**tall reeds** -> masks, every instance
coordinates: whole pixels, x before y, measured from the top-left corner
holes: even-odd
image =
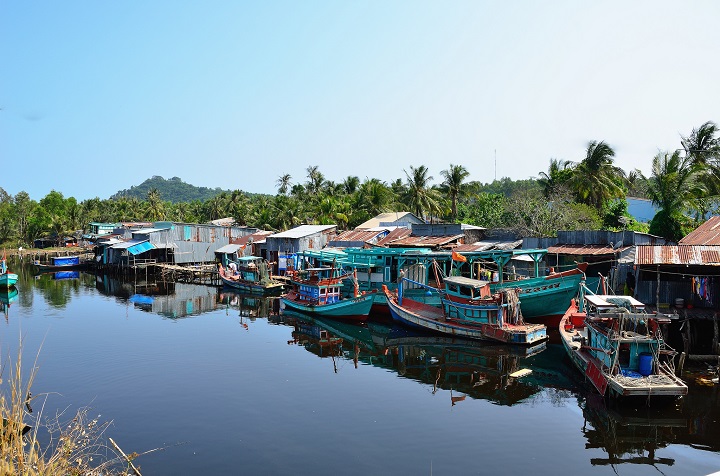
[[[23,373],[21,341],[14,363],[9,357],[3,360],[0,366],[0,413],[3,421],[0,430],[0,475],[114,475],[141,474],[132,462],[135,454],[128,456],[118,448],[110,448],[105,442],[104,434],[111,422],[100,423],[98,418],[91,418],[88,413],[90,408],[81,408],[70,416],[61,411],[49,417],[43,415],[48,394],[33,396],[30,392],[38,370],[36,358],[30,371]]]

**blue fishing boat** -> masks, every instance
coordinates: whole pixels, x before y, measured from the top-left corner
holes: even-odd
[[[409,326],[461,337],[502,342],[510,344],[531,345],[543,341],[547,338],[546,327],[540,324],[526,324],[521,315],[516,291],[508,290],[502,293],[491,293],[488,282],[460,277],[449,277],[444,280],[445,289],[439,290],[424,286],[426,289],[439,293],[443,306],[438,307],[403,296],[403,283],[407,281],[415,285],[421,284],[403,277],[396,293],[392,293],[387,287],[383,288],[393,319]]]
[[[253,256],[244,256],[230,261],[226,261],[224,267],[221,263],[218,268],[220,277],[223,283],[227,286],[246,293],[262,295],[280,295],[284,289],[284,284],[274,279],[271,275],[270,268],[265,260],[259,257]]]
[[[73,256],[67,256],[51,257],[51,264],[41,263],[38,260],[34,263],[39,272],[62,271],[64,270],[79,269],[85,266],[85,263],[81,261],[80,256],[77,255]]]
[[[531,321],[556,326],[576,293],[580,282],[585,276],[586,263],[579,263],[576,268],[540,277],[539,263],[546,253],[546,249],[510,250],[492,250],[458,253],[450,251],[434,251],[423,248],[347,248],[342,251],[315,250],[304,253],[321,263],[334,262],[347,271],[357,270],[359,290],[364,291],[379,291],[385,286],[392,291],[396,290],[399,279],[405,277],[424,286],[442,287],[442,276],[449,274],[456,274],[476,279],[492,264],[496,272],[489,272],[491,293],[502,292],[509,289],[517,289],[524,318]],[[428,304],[440,305],[439,296],[434,293],[429,293],[421,286],[411,285],[404,290],[406,296]],[[533,278],[521,278],[518,274],[505,270],[511,260],[522,258],[533,261]],[[375,297],[375,311],[388,313],[385,293],[378,292]]]
[[[4,288],[8,288],[15,285],[18,280],[18,275],[14,273],[9,272],[6,261],[5,251],[3,251],[3,256],[0,262],[0,287]]]
[[[581,282],[579,297],[570,304],[559,325],[560,338],[566,351],[574,364],[587,378],[601,395],[613,397],[678,397],[687,394],[688,388],[681,379],[675,375],[672,357],[677,353],[664,342],[659,324],[671,322],[667,316],[646,313],[644,304],[629,296],[599,295],[592,294]]]
[[[361,293],[355,285],[355,291],[352,296],[343,296],[341,290],[343,281],[354,278],[350,275],[344,274],[336,267],[321,267],[292,271],[286,274],[291,280],[292,288],[287,294],[281,297],[281,304],[284,308],[316,316],[364,321],[370,312],[374,298],[373,293]]]

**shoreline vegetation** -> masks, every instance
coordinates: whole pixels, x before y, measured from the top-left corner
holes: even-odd
[[[0,187],[0,243],[9,248],[30,246],[39,238],[55,237],[61,244],[63,238],[84,229],[90,222],[149,222],[168,221],[196,223],[231,217],[238,225],[273,231],[287,230],[301,224],[336,225],[340,231],[351,229],[381,213],[409,211],[428,222],[460,222],[481,227],[508,229],[520,236],[535,237],[556,236],[557,230],[626,230],[644,232],[677,241],[698,226],[708,214],[718,213],[720,206],[720,130],[714,122],[708,121],[681,138],[678,150],[658,152],[651,160],[651,174],[647,177],[638,169],[626,171],[615,165],[616,151],[604,141],[589,141],[585,155],[577,161],[551,159],[547,171],[539,171],[537,177],[520,180],[505,178],[488,183],[472,180],[466,166],[450,163],[435,179],[426,165],[409,166],[402,177],[390,181],[350,175],[338,182],[327,179],[317,166],[308,166],[304,177],[296,178],[286,173],[277,177],[277,194],[252,194],[241,190],[225,191],[203,201],[186,191],[186,201],[179,201],[177,190],[193,188],[176,177],[169,180],[153,177],[158,186],[170,181],[172,188],[150,188],[144,199],[120,193],[108,199],[95,198],[79,201],[54,189],[37,202],[24,191],[12,196]],[[649,224],[636,222],[628,212],[627,197],[648,198],[658,209]]]
[[[66,410],[51,416],[43,415],[49,393],[33,395],[31,389],[38,370],[37,356],[30,371],[23,368],[23,350],[21,341],[15,359],[5,356],[0,369],[0,412],[2,416],[2,427],[0,431],[0,474],[36,476],[44,475],[109,476],[141,476],[140,469],[133,461],[141,455],[134,453],[126,454],[106,433],[112,422],[100,422],[98,417],[90,417],[90,407],[79,408],[73,415],[65,415]]]

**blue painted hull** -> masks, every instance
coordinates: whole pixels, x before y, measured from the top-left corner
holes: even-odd
[[[18,275],[14,273],[2,273],[4,274],[0,274],[0,287],[8,287],[13,286],[17,283],[18,279]]]
[[[477,324],[467,324],[462,321],[446,319],[443,310],[405,299],[402,302],[409,301],[415,303],[415,309],[410,309],[399,304],[395,298],[387,295],[387,302],[393,319],[408,326],[459,337],[481,340],[496,341],[511,344],[530,345],[544,341],[547,337],[545,325],[538,325],[500,326],[496,324],[481,323]]]
[[[374,298],[373,294],[367,294],[354,298],[348,298],[332,303],[315,305],[286,297],[281,297],[281,304],[287,309],[308,314],[315,316],[331,318],[339,318],[359,320],[365,320],[369,314]]]

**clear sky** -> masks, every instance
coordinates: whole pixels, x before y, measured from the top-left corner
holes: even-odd
[[[465,165],[472,181],[491,182],[495,177],[530,178],[547,169],[551,158],[580,161],[589,140],[604,140],[616,150],[616,164],[628,171],[638,167],[647,174],[656,151],[680,147],[680,137],[708,120],[720,123],[720,1],[421,1],[417,0],[317,1],[4,1],[0,3],[0,186],[13,195],[24,189],[37,201],[53,189],[78,199],[104,198],[156,175],[181,178],[192,185],[275,194],[277,177],[288,172],[295,182],[305,182],[305,168],[316,164],[328,180],[341,181],[348,175],[393,181],[412,166],[426,165],[437,183],[450,163]]]

